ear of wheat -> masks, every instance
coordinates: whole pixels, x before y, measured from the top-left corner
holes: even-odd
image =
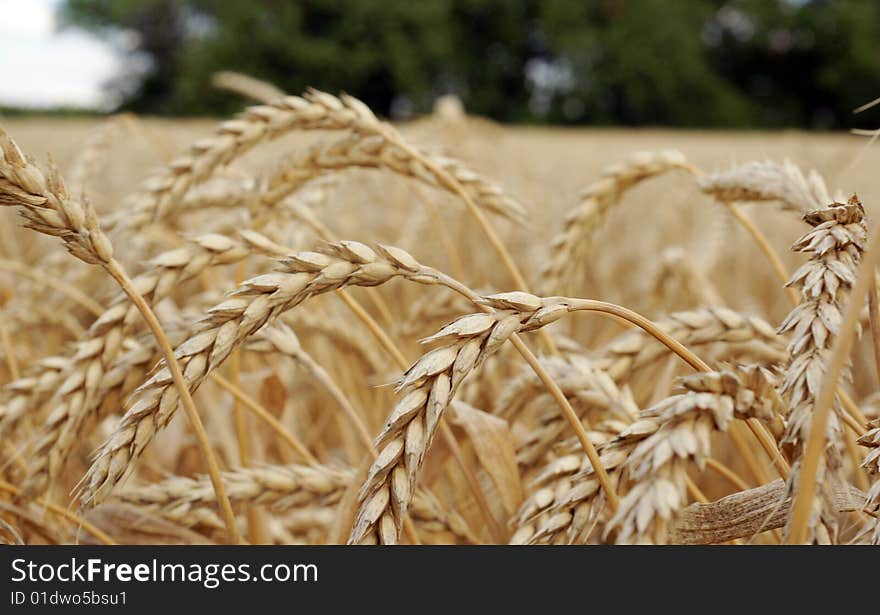
[[[623,193],[640,182],[672,170],[692,170],[681,153],[674,150],[663,150],[656,152],[641,152],[634,154],[623,163],[607,167],[601,180],[589,186],[581,192],[579,205],[566,216],[563,230],[553,239],[551,260],[541,274],[544,292],[568,292],[576,268],[587,261],[590,243],[593,235],[609,211],[620,199]]]
[[[673,396],[642,412],[639,418],[608,442],[602,452],[603,464],[617,481],[627,481],[631,486],[615,516],[603,522],[606,534],[614,532],[618,542],[666,542],[670,522],[686,502],[686,468],[688,463],[702,463],[710,452],[709,435],[716,430],[725,431],[732,417],[770,420],[783,410],[781,401],[775,391],[775,379],[769,371],[758,366],[746,366],[738,369],[694,374],[680,379],[680,385],[684,392]],[[600,523],[601,501],[595,474],[588,464],[567,463],[563,475],[554,471],[555,466],[552,462],[541,476],[555,479],[520,510],[519,528],[515,535],[517,542],[571,542],[584,539],[582,533]]]
[[[790,284],[801,290],[802,302],[789,314],[780,327],[780,332],[790,333],[789,358],[781,390],[789,397],[790,413],[783,441],[793,447],[794,462],[790,484],[796,483],[802,447],[810,427],[812,409],[831,348],[841,322],[841,307],[849,289],[855,281],[855,273],[866,239],[867,231],[864,220],[864,208],[854,196],[847,204],[838,203],[805,213],[804,220],[814,228],[795,243],[794,250],[810,253],[810,260],[794,273]],[[812,523],[813,539],[828,542],[835,530],[834,511],[829,498],[823,496],[815,503]],[[828,453],[826,457],[827,471],[833,473],[838,469],[837,455],[843,446],[841,425],[837,416],[833,415],[828,427]],[[820,484],[827,484],[824,478],[820,477]]]
[[[722,202],[751,201],[778,201],[783,207],[797,212],[801,212],[822,208],[832,200],[824,181],[816,171],[812,170],[805,176],[799,167],[787,160],[781,164],[770,161],[750,162],[722,171],[715,172],[700,178],[698,182],[702,191]]]

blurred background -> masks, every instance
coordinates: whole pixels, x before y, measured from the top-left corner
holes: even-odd
[[[5,114],[39,109],[43,112],[128,111],[153,115],[224,115],[242,108],[241,98],[212,88],[211,75],[219,70],[235,70],[269,81],[294,94],[312,86],[332,92],[348,91],[384,115],[400,120],[428,112],[439,95],[456,94],[469,112],[506,123],[836,129],[866,125],[852,110],[880,94],[880,2],[874,0],[296,0],[0,0],[0,70],[11,77],[0,81],[0,107]]]

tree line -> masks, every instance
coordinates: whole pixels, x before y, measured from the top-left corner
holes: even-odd
[[[852,109],[880,95],[880,2],[869,0],[253,0],[65,0],[61,6],[62,23],[83,27],[117,42],[125,50],[126,70],[109,84],[125,109],[143,113],[183,115],[225,114],[240,108],[241,100],[211,87],[211,75],[217,70],[235,70],[266,80],[292,93],[312,86],[333,92],[348,91],[384,115],[401,118],[429,111],[437,95],[458,94],[468,111],[505,122],[688,126],[845,128],[871,122],[852,115]]]

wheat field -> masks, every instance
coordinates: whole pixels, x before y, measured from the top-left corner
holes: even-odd
[[[2,312],[0,378],[0,539],[8,543],[529,544],[863,544],[880,542],[879,335],[873,274],[879,250],[868,236],[880,211],[880,151],[857,135],[508,127],[465,115],[449,100],[428,117],[397,126],[383,121],[357,100],[314,91],[287,98],[255,85],[249,95],[264,99],[226,121],[171,121],[120,115],[99,119],[3,118],[0,166]]]

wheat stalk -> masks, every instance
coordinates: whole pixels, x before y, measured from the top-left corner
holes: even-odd
[[[673,170],[694,171],[681,153],[675,150],[662,150],[654,152],[638,152],[622,163],[607,167],[602,173],[602,178],[582,191],[579,205],[565,216],[563,230],[552,239],[550,259],[541,274],[542,289],[546,292],[567,292],[579,267],[588,260],[592,238],[608,213],[620,200],[625,192],[641,182]]]
[[[794,244],[793,249],[810,254],[810,260],[793,274],[790,285],[800,289],[802,301],[786,318],[780,326],[780,332],[790,334],[789,358],[781,391],[788,397],[790,410],[786,432],[782,441],[793,448],[794,465],[790,485],[796,484],[800,468],[799,462],[812,421],[813,407],[826,366],[827,358],[841,324],[841,307],[855,279],[856,270],[867,235],[862,204],[854,198],[846,205],[838,203],[805,213],[804,220],[814,227]],[[825,530],[834,533],[833,509],[828,498],[820,498],[813,503],[814,511],[810,520],[811,539],[826,541],[832,539],[824,534]],[[827,472],[836,472],[839,463],[834,453],[842,450],[843,442],[839,418],[835,412],[828,426],[828,445],[830,449],[826,455]],[[820,484],[825,482],[822,477],[825,470],[820,470]]]
[[[210,177],[219,167],[227,165],[260,143],[277,138],[293,130],[334,129],[375,130],[380,122],[364,104],[351,97],[338,98],[326,93],[312,90],[302,96],[286,96],[271,103],[249,107],[238,118],[221,123],[212,137],[203,139],[192,145],[187,153],[177,158],[157,172],[144,183],[143,191],[132,197],[128,205],[129,215],[123,224],[134,228],[164,217],[171,207],[180,202],[192,186]]]
[[[62,376],[64,380],[52,401],[53,409],[36,441],[32,464],[25,484],[28,491],[42,493],[63,468],[73,448],[79,440],[82,429],[94,414],[102,400],[101,390],[105,387],[104,378],[121,348],[123,339],[138,321],[140,311],[122,294],[91,326],[85,338],[77,342],[75,354],[70,358]],[[182,283],[198,275],[210,267],[235,262],[245,257],[249,252],[234,241],[219,235],[205,235],[193,239],[191,245],[167,252],[154,259],[151,270],[133,279],[133,284],[148,303],[154,305],[166,297]]]
[[[756,316],[742,314],[727,308],[717,306],[692,311],[678,312],[658,321],[656,325],[689,347],[700,347],[712,344],[721,344],[720,358],[727,360],[747,358],[771,365],[785,361],[784,341],[769,323]],[[669,350],[639,330],[631,330],[620,335],[599,351],[596,364],[618,382],[628,381],[633,372],[667,354]]]
[[[618,529],[617,542],[628,542],[634,539],[666,543],[668,527],[674,520],[674,513],[684,506],[687,481],[685,460],[702,464],[709,455],[709,434],[717,429],[724,431],[732,418],[758,418],[770,422],[782,411],[782,403],[775,391],[775,378],[765,369],[758,366],[745,366],[740,368],[693,374],[679,380],[684,392],[673,396],[642,412],[639,418],[604,447],[601,459],[616,481],[629,481],[633,486],[622,499],[617,514],[607,521],[606,532]],[[572,460],[560,480],[550,474],[554,480],[520,510],[517,542],[569,543],[585,539],[584,532],[598,521],[598,485],[591,467],[582,463],[579,468]],[[544,521],[534,526],[534,519],[544,515]]]
[[[187,385],[193,392],[211,371],[220,365],[230,353],[266,323],[312,296],[348,286],[374,286],[399,276],[430,285],[436,279],[408,254],[396,248],[384,246],[375,251],[362,243],[343,241],[326,247],[327,254],[308,252],[293,254],[281,262],[281,270],[246,280],[232,298],[210,309],[205,319],[195,330],[192,337],[177,347],[175,355],[183,365]],[[134,463],[159,429],[167,424],[177,407],[177,396],[170,380],[167,368],[163,367],[142,386],[136,399],[132,401],[115,433],[100,449],[84,480],[82,499],[85,504],[97,503],[133,469]]]
[[[346,136],[330,144],[317,144],[284,160],[276,171],[263,181],[263,191],[260,197],[265,204],[278,202],[314,178],[351,168],[371,168],[390,171],[406,177],[411,177],[434,187],[448,190],[425,160],[438,167],[460,184],[477,206],[505,218],[522,223],[526,217],[524,208],[501,188],[452,158],[420,151],[420,157],[413,157],[382,135],[364,135],[356,134]]]
[[[371,438],[363,420],[345,395],[326,370],[311,357],[302,347],[297,336],[291,328],[281,323],[277,323],[262,329],[247,347],[251,350],[278,354],[289,357],[302,367],[314,381],[320,384],[328,393],[358,433],[369,449]]]

